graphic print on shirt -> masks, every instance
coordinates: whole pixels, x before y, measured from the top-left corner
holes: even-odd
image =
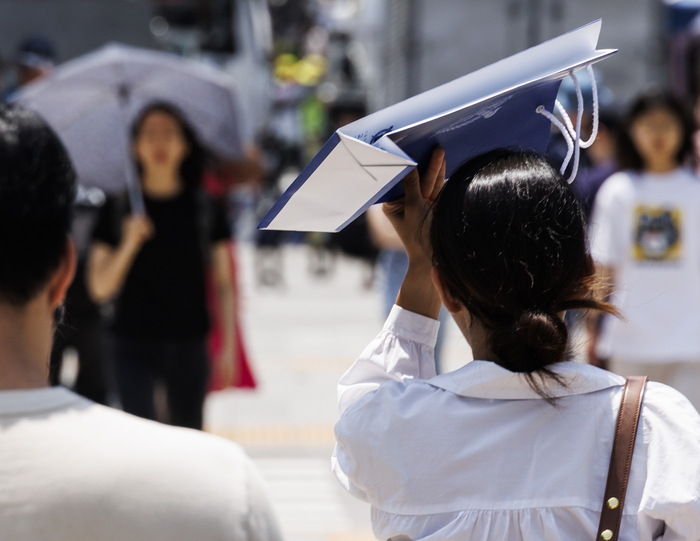
[[[679,208],[655,207],[640,205],[635,209],[634,220],[634,235],[633,256],[636,261],[661,261],[666,262],[678,260],[682,254],[682,235],[681,230],[682,214]]]

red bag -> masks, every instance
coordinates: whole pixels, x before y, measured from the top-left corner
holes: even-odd
[[[210,363],[209,391],[218,391],[225,388],[221,382],[220,367],[218,363],[219,354],[223,346],[223,332],[219,302],[216,292],[214,273],[213,269],[208,269],[205,274],[206,280],[206,290],[208,310],[210,315],[211,327],[207,340]],[[234,362],[235,371],[238,375],[237,382],[229,387],[242,388],[256,388],[257,384],[249,365],[240,325],[240,316],[237,302],[236,305],[236,327],[235,331],[236,341],[236,348]],[[238,294],[234,246],[231,242],[228,247],[231,275],[231,280],[236,298]]]

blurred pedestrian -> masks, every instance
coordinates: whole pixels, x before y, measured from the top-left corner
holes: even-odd
[[[0,96],[0,100],[6,101],[14,94],[23,87],[49,74],[55,66],[56,62],[56,55],[54,47],[50,40],[45,37],[40,35],[29,36],[22,40],[18,46],[13,63],[15,70],[15,79],[13,83],[3,90],[3,92]]]
[[[576,176],[571,186],[582,208],[587,224],[589,223],[594,201],[601,186],[617,169],[615,157],[615,144],[617,121],[618,114],[612,109],[607,109],[599,112],[599,123],[597,135],[592,145],[586,150],[587,160],[587,165],[580,167]],[[585,311],[567,311],[565,319],[567,325],[573,332],[586,331],[582,328],[585,321]],[[587,121],[591,117],[587,115],[583,118]]]
[[[108,377],[103,365],[103,322],[99,307],[90,299],[85,283],[85,263],[92,232],[99,209],[104,202],[104,193],[97,189],[79,189],[74,211],[71,231],[78,249],[76,277],[67,293],[64,324],[55,337],[51,360],[50,382],[55,385],[60,383],[63,356],[70,350],[77,352],[78,370],[72,388],[78,393],[100,404],[106,404],[108,400]],[[50,74],[56,63],[55,48],[49,39],[41,35],[27,37],[21,41],[10,64],[14,74],[12,84],[2,93],[3,100],[12,96],[22,88]]]
[[[617,169],[617,164],[615,158],[615,144],[618,115],[615,109],[606,109],[599,112],[599,123],[597,135],[595,141],[587,150],[589,166],[580,168],[572,185],[573,190],[582,206],[586,219],[589,220],[597,193],[602,185]]]
[[[61,379],[64,357],[71,349],[77,354],[78,368],[75,380],[71,387],[77,393],[98,403],[106,405],[113,395],[111,372],[106,366],[104,335],[104,321],[101,309],[90,297],[86,282],[86,262],[92,239],[92,233],[106,199],[105,193],[101,189],[79,187],[73,211],[71,233],[77,248],[76,276],[67,292],[65,303],[64,325],[57,331],[52,349],[50,367],[50,380],[53,385],[64,383]]]
[[[380,250],[373,241],[368,220],[367,212],[361,214],[339,231],[330,235],[327,244],[331,249],[338,249],[347,256],[359,259],[367,265],[368,273],[364,283],[365,288],[371,287],[375,277],[375,269]],[[338,129],[362,118],[368,113],[364,97],[361,93],[348,91],[341,94],[330,107],[328,113],[328,138]]]
[[[278,541],[282,536],[257,469],[237,444],[210,435],[165,426],[98,405],[62,387],[47,387],[48,363],[55,320],[76,266],[76,250],[69,237],[72,204],[75,196],[75,174],[68,156],[57,136],[37,115],[14,106],[0,105],[0,264],[0,488],[0,532],[3,541],[50,540],[54,541],[147,539],[151,541],[188,541],[217,540]]]
[[[700,408],[700,252],[700,182],[692,171],[694,124],[682,104],[665,92],[649,91],[636,99],[621,124],[617,147],[618,163],[622,171],[609,178],[598,192],[592,219],[591,250],[615,303],[625,319],[606,319],[602,328],[597,318],[589,319],[591,338],[589,345],[590,360],[595,364],[609,358],[611,370],[622,375],[645,373],[653,380],[673,386],[687,396],[696,408]]]
[[[385,327],[343,377],[338,386],[341,417],[335,428],[334,472],[346,490],[372,505],[373,532],[378,539],[444,540],[475,539],[570,541],[593,539],[598,527],[625,378],[583,363],[567,361],[568,332],[561,315],[571,308],[614,312],[613,306],[585,297],[596,272],[587,250],[585,225],[581,209],[566,181],[543,157],[498,149],[464,163],[442,188],[445,170],[444,153],[437,149],[422,178],[414,171],[404,178],[405,198],[383,205],[409,253],[409,268]],[[626,493],[608,501],[610,510],[620,507],[620,539],[700,540],[700,416],[681,394],[663,384],[648,383]],[[454,372],[435,377],[432,350],[439,325],[437,317],[442,303],[452,314],[476,358]]]
[[[145,202],[146,215],[128,214],[128,198],[124,196],[108,201],[95,229],[93,246],[88,260],[88,284],[94,299],[102,302],[116,297],[116,308],[112,328],[115,338],[114,361],[120,400],[125,411],[150,419],[155,419],[154,394],[157,382],[162,382],[166,390],[170,424],[195,428],[202,428],[202,413],[209,373],[205,338],[210,328],[206,297],[207,267],[213,270],[224,332],[220,362],[224,387],[235,378],[233,360],[236,349],[234,296],[231,276],[229,248],[230,232],[225,213],[200,187],[205,155],[190,126],[175,108],[163,102],[148,106],[135,121],[132,133],[134,152]]]

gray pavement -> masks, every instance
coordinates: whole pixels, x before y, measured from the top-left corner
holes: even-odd
[[[372,539],[368,504],[352,498],[338,484],[330,470],[330,456],[334,442],[333,426],[338,417],[336,402],[336,386],[338,379],[381,328],[382,320],[379,292],[364,287],[369,270],[359,261],[338,256],[332,274],[318,279],[308,272],[310,255],[307,246],[287,246],[283,248],[281,272],[284,279],[284,288],[256,287],[254,248],[247,244],[238,247],[243,331],[259,387],[255,391],[239,390],[214,393],[208,398],[205,410],[206,430],[240,442],[253,458],[267,482],[287,539],[291,541],[356,541]],[[442,359],[447,369],[452,369],[471,359],[470,349],[454,324],[449,322]]]

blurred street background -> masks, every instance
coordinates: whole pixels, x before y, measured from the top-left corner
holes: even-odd
[[[667,86],[683,100],[696,96],[699,87],[700,1],[623,0],[180,0],[0,0],[1,99],[11,100],[64,64],[112,42],[171,53],[204,64],[222,73],[235,83],[239,135],[245,158],[222,166],[214,193],[226,203],[235,244],[233,254],[237,270],[237,310],[247,361],[256,384],[210,392],[204,405],[204,429],[240,443],[255,460],[268,484],[288,540],[330,541],[371,539],[369,506],[348,496],[330,473],[337,380],[381,328],[392,294],[400,248],[382,232],[383,225],[370,216],[363,217],[339,234],[258,232],[254,226],[337,128],[360,117],[465,74],[596,19],[604,19],[599,48],[619,48],[619,53],[596,68],[602,107],[620,112],[635,94],[651,85]],[[439,368],[444,373],[469,361],[472,353],[452,321],[445,317]],[[59,381],[72,387],[85,361],[70,346],[64,352]],[[99,207],[103,199],[84,184],[82,205]],[[107,369],[107,403],[119,408],[118,396]],[[90,243],[92,225],[83,230],[85,247]],[[109,307],[101,307],[101,317],[110,319]],[[567,105],[565,87],[560,98]]]
[[[205,413],[207,430],[241,443],[257,463],[268,482],[285,530],[292,539],[372,539],[369,518],[369,506],[345,493],[330,471],[329,458],[334,444],[333,425],[337,419],[336,384],[342,374],[382,326],[380,294],[364,287],[367,269],[361,261],[340,257],[333,275],[319,279],[308,273],[311,250],[303,245],[289,245],[283,248],[285,287],[278,291],[255,287],[254,249],[248,244],[240,248],[242,277],[241,298],[250,356],[254,359],[261,386],[255,390],[225,391],[208,396]],[[455,324],[450,320],[444,353],[445,370],[456,368],[471,358],[470,351]]]

